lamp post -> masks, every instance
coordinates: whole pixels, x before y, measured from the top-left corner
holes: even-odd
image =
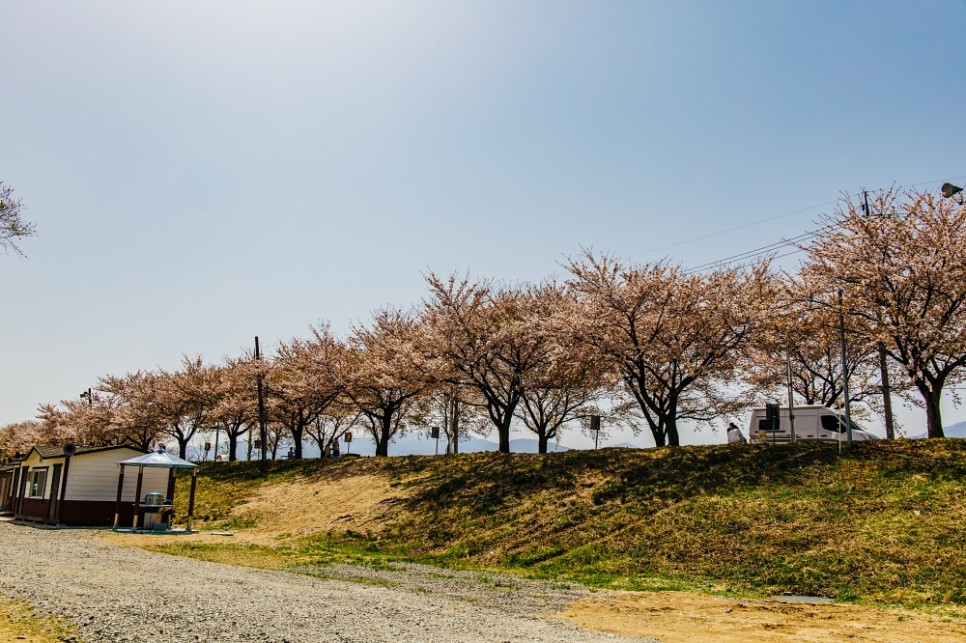
[[[89,406],[92,406],[93,400],[92,389],[88,387],[88,390],[81,393],[80,396],[81,399],[87,399]]]

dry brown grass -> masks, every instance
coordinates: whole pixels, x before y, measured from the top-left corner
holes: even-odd
[[[0,641],[25,641],[29,643],[51,643],[69,641],[78,641],[77,630],[60,619],[35,616],[34,611],[23,602],[0,599]]]
[[[597,598],[572,604],[562,616],[580,627],[621,635],[654,637],[665,643],[692,643],[698,641],[714,641],[718,643],[897,643],[948,643],[966,640],[966,622],[904,610],[886,610],[852,605],[832,604],[809,605],[757,599],[738,600],[683,592],[633,592]]]
[[[401,489],[391,487],[389,477],[385,475],[365,474],[336,479],[300,480],[259,487],[245,504],[234,507],[230,513],[230,519],[238,521],[254,521],[254,526],[242,532],[250,542],[275,542],[280,535],[295,537],[307,536],[335,529],[342,531],[351,530],[373,533],[378,533],[391,517],[390,508],[405,499],[408,494]]]

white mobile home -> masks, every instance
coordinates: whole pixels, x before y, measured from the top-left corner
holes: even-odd
[[[114,522],[118,493],[120,462],[144,454],[143,451],[127,446],[80,448],[53,446],[33,447],[24,459],[14,464],[9,503],[15,518],[52,524],[95,526],[110,526]],[[160,492],[169,498],[173,495],[174,480],[167,470],[151,469],[145,471],[142,490],[146,492]],[[123,498],[134,499],[137,480],[130,477],[123,481]],[[120,508],[122,519],[129,523],[133,518],[135,503],[126,501]]]

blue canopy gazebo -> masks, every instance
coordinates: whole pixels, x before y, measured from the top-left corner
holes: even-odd
[[[118,463],[120,468],[113,529],[118,530],[123,491],[125,466],[138,466],[138,474],[133,509],[132,531],[138,531],[139,515],[144,512],[146,524],[151,515],[151,531],[157,529],[156,525],[164,524],[163,517],[165,513],[169,514],[173,511],[176,471],[180,469],[192,469],[192,475],[187,516],[187,526],[186,531],[190,532],[193,513],[197,476],[197,465],[181,458],[167,453],[162,449]],[[166,496],[160,499],[160,493],[150,493],[142,499],[141,494],[145,468],[165,468],[169,470],[167,485]]]

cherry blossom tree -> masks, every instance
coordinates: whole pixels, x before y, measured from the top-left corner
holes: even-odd
[[[572,292],[554,282],[523,289],[521,303],[524,324],[523,335],[532,345],[530,352],[536,361],[535,367],[522,373],[522,398],[515,414],[528,429],[537,435],[539,453],[547,453],[549,441],[559,438],[561,429],[569,423],[599,413],[596,403],[605,393],[605,373],[591,346],[581,341],[571,322],[582,314],[580,304]]]
[[[39,407],[37,416],[42,425],[42,429],[52,444],[71,444],[88,447],[118,445],[127,443],[127,436],[118,427],[115,421],[119,403],[115,397],[92,390],[89,397],[61,401],[58,405],[44,404]]]
[[[422,328],[414,317],[397,310],[380,310],[369,327],[356,327],[349,341],[351,351],[346,374],[346,395],[364,416],[368,428],[376,444],[376,456],[387,456],[389,441],[404,430],[404,420],[411,409],[414,401],[431,383],[422,355],[417,349]]]
[[[35,225],[23,218],[23,206],[21,200],[13,197],[13,189],[0,180],[0,247],[5,251],[13,251],[16,255],[25,256],[17,244],[17,240],[35,235]]]
[[[7,460],[18,454],[23,454],[36,445],[50,444],[50,440],[58,440],[57,436],[52,436],[46,432],[42,421],[28,420],[20,422],[12,423],[0,427],[0,462]]]
[[[344,345],[334,337],[327,326],[311,329],[312,339],[304,340],[295,338],[288,342],[280,344],[267,376],[267,384],[269,395],[269,413],[273,421],[284,426],[294,443],[295,457],[302,458],[302,442],[305,430],[343,394],[345,386],[342,376],[347,351]]]
[[[159,415],[156,402],[159,392],[155,382],[155,375],[147,372],[138,371],[121,376],[105,376],[100,378],[98,385],[99,399],[105,395],[114,410],[110,423],[111,430],[117,433],[117,443],[130,445],[147,452],[162,438],[163,420]]]
[[[458,383],[437,374],[433,384],[419,399],[413,413],[414,421],[430,429],[438,428],[446,440],[445,453],[456,454],[460,452],[460,442],[464,441],[473,432],[484,434],[490,427],[489,420],[485,413],[485,406],[475,388]]]
[[[682,419],[706,422],[735,411],[745,402],[737,398],[731,384],[737,381],[740,349],[764,314],[766,302],[774,295],[766,264],[757,265],[746,271],[731,269],[705,274],[690,274],[665,262],[632,266],[607,256],[588,254],[569,264],[570,284],[585,307],[580,331],[587,342],[619,377],[627,394],[634,399],[658,446],[680,444],[678,424]]]
[[[187,446],[198,432],[207,429],[216,394],[216,383],[215,368],[204,363],[200,357],[192,359],[184,356],[180,370],[172,372],[162,370],[149,375],[148,380],[155,390],[154,406],[157,416],[163,423],[162,432],[177,440],[180,458],[187,458]]]
[[[209,416],[209,424],[218,431],[225,431],[228,446],[228,461],[236,461],[238,456],[237,451],[238,442],[257,421],[257,404],[256,381],[258,365],[250,355],[242,355],[242,357],[227,359],[223,365],[214,369],[212,373],[214,380],[214,401]]]
[[[928,437],[944,437],[940,403],[946,385],[962,380],[966,356],[966,206],[927,192],[888,190],[877,194],[871,211],[885,214],[870,217],[849,199],[838,212],[823,219],[823,231],[809,248],[808,258],[800,273],[829,309],[838,306],[839,293],[850,333],[874,345],[880,345],[886,356],[900,366],[907,384],[919,392],[925,408]]]
[[[483,399],[487,413],[498,434],[500,452],[508,453],[510,428],[524,393],[523,386],[525,376],[540,367],[540,346],[527,335],[524,319],[525,296],[520,289],[492,287],[489,283],[475,283],[466,278],[457,280],[454,275],[444,281],[432,274],[427,278],[431,296],[424,303],[423,317],[427,328],[423,350],[438,373],[450,373],[451,383],[472,385]]]
[[[790,278],[782,280],[769,314],[763,319],[745,347],[746,360],[744,367],[746,378],[765,399],[786,400],[790,368],[792,390],[800,403],[833,408],[843,403],[844,383],[839,316],[835,310],[815,305],[813,296],[800,281]],[[849,333],[846,354],[851,401],[864,401],[877,411],[880,407],[876,396],[881,393],[875,347]]]
[[[345,434],[361,424],[362,414],[350,404],[339,399],[327,408],[326,412],[320,414],[306,430],[310,437],[316,444],[322,454],[344,440]]]

